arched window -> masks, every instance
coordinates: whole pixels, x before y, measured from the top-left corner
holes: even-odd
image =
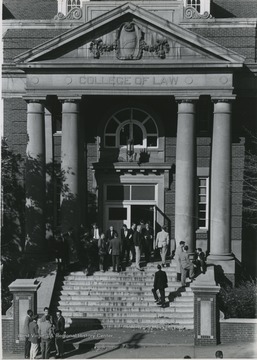
[[[129,140],[133,140],[134,147],[144,148],[153,147],[158,147],[158,132],[156,124],[152,117],[146,112],[140,109],[136,108],[125,108],[117,112],[110,117],[105,128],[104,143],[106,147],[118,147],[127,146]]]
[[[68,0],[67,3],[67,14],[71,9],[76,8],[81,6],[81,4],[80,0]]]

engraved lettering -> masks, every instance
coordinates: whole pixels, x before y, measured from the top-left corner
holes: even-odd
[[[72,82],[72,78],[68,76],[65,78],[65,80],[67,85],[71,84]]]
[[[142,85],[142,77],[136,77],[135,80],[135,84],[138,85]]]

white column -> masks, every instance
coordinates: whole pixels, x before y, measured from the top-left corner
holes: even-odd
[[[210,225],[210,256],[208,257],[208,261],[217,260],[229,260],[233,258],[231,251],[231,119],[232,105],[230,101],[226,100],[220,100],[215,102],[214,107],[213,132],[212,145],[211,174],[211,202]]]
[[[45,244],[45,134],[44,111],[44,106],[42,102],[35,100],[27,102],[27,133],[28,139],[26,153],[26,208],[26,252],[30,253],[41,254]]]
[[[67,231],[69,227],[77,228],[80,220],[80,210],[79,205],[80,201],[79,196],[79,147],[80,140],[79,121],[79,104],[77,100],[65,100],[62,104],[62,138],[61,149],[62,191],[61,200],[62,222],[62,227],[64,231]]]
[[[188,246],[190,252],[194,251],[195,227],[195,187],[196,165],[196,146],[195,123],[195,101],[183,100],[178,103],[177,137],[176,154],[176,172],[175,195],[175,234],[176,244],[178,245],[180,241],[185,241]]]

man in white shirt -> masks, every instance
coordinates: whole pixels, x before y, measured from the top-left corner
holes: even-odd
[[[160,251],[160,253],[162,261],[162,267],[165,267],[166,265],[166,256],[169,243],[169,235],[167,231],[165,226],[162,226],[162,230],[161,231],[157,233],[156,240],[156,249],[157,247]]]

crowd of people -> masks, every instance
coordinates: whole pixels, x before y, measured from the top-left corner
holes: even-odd
[[[104,232],[100,229],[96,223],[92,224],[90,231],[85,231],[82,225],[78,237],[77,241],[72,228],[67,233],[63,234],[60,232],[56,234],[55,241],[55,256],[61,270],[67,270],[71,264],[78,263],[90,274],[99,270],[103,272],[111,268],[115,272],[122,271],[127,266],[134,262],[138,271],[143,271],[140,262],[143,254],[146,265],[153,258],[157,251],[161,258],[162,266],[166,267],[166,259],[170,238],[165,226],[158,232],[155,239],[153,230],[148,222],[141,221],[139,224],[133,223],[130,229],[124,223],[120,231],[116,230],[112,225]]]
[[[36,315],[34,315],[32,310],[28,310],[25,318],[24,325],[25,347],[25,359],[35,359],[37,355],[41,352],[41,359],[49,359],[52,346],[55,345],[55,349],[56,353],[55,358],[62,358],[64,353],[63,346],[63,337],[65,329],[65,320],[62,314],[61,310],[57,310],[54,319],[49,313],[49,308],[45,306],[44,311],[44,315],[40,318]]]

